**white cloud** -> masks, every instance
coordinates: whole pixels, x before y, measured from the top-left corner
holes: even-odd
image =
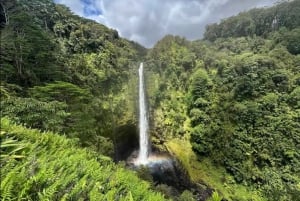
[[[277,1],[275,0],[218,0],[220,1],[212,0],[89,0],[95,8],[101,11],[101,15],[89,15],[85,17],[95,20],[117,30],[124,37],[138,42],[147,47],[153,46],[155,42],[167,34],[171,34],[183,36],[189,39],[196,39],[201,38],[207,24],[214,22],[218,22],[222,18],[231,16],[254,7],[258,7],[271,5]],[[80,16],[84,16],[84,5],[81,0],[55,0],[58,2],[69,6],[72,11]]]

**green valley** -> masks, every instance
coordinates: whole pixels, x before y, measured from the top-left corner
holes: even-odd
[[[300,201],[300,0],[284,1],[271,7],[251,9],[225,19],[218,23],[207,25],[203,39],[192,41],[180,36],[166,35],[151,48],[146,48],[139,44],[121,37],[118,32],[94,21],[77,16],[67,7],[49,0],[1,0],[0,19],[1,42],[0,69],[1,121],[0,200],[7,200],[151,200],[155,201],[166,200],[191,201],[195,200],[226,201]],[[141,61],[144,65],[146,100],[148,106],[149,132],[152,151],[171,155],[194,188],[188,189],[178,189],[156,180],[147,164],[137,170],[126,163],[139,149],[138,67]]]

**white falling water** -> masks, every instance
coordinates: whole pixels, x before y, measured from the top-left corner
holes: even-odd
[[[141,164],[147,164],[148,160],[149,150],[149,144],[148,127],[149,129],[147,114],[147,110],[145,96],[144,78],[143,67],[143,63],[141,63],[139,69],[139,138],[139,143],[140,147],[138,159],[138,163]]]

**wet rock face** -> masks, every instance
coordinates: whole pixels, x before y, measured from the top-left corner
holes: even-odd
[[[154,163],[150,163],[148,166],[149,169],[154,181],[159,184],[165,184],[169,186],[173,186],[175,188],[179,191],[184,191],[187,187],[191,185],[187,176],[180,168],[178,162],[177,164],[176,160],[171,159],[167,159],[169,160],[165,160],[162,162]]]
[[[172,197],[179,197],[183,191],[188,190],[192,192],[196,200],[200,201],[204,201],[212,195],[213,189],[209,188],[204,184],[196,184],[191,181],[187,173],[180,163],[174,158],[170,155],[166,153],[162,154],[163,153],[154,153],[150,156],[149,156],[147,164],[141,165],[135,164],[135,160],[138,155],[138,151],[134,151],[127,161],[128,167],[132,169],[137,170],[146,168],[151,175],[152,179],[156,186],[163,185],[167,185]],[[170,196],[170,194],[167,195]]]
[[[212,195],[213,189],[209,188],[204,184],[196,184],[192,182],[191,181],[188,175],[179,162],[174,159],[170,159],[168,160],[167,160],[162,163],[158,163],[150,164],[148,167],[152,176],[154,181],[158,184],[165,184],[171,187],[172,187],[173,196],[178,197],[183,191],[187,190],[191,191],[197,201],[204,201],[206,200]]]

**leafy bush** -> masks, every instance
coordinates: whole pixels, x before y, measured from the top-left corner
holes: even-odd
[[[37,100],[33,98],[25,98],[11,97],[6,99],[1,100],[1,113],[3,116],[7,116],[17,123],[27,125],[25,126],[36,128],[43,130],[50,130],[59,132],[63,130],[65,121],[70,114],[66,111],[67,107],[66,103],[55,101],[46,102]]]

